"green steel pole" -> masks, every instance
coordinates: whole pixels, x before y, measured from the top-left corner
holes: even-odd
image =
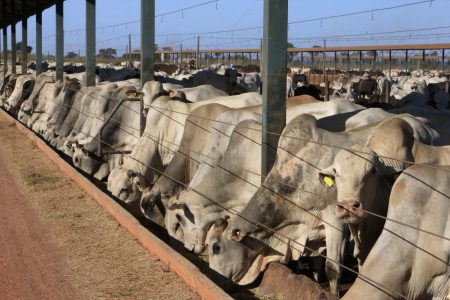
[[[22,14],[22,37],[21,58],[21,70],[22,74],[27,74],[28,54],[27,48],[28,44],[28,30],[27,32],[28,26],[27,22],[26,9],[23,7],[26,7],[26,0],[25,0],[21,3],[23,3]]]
[[[271,169],[275,161],[279,137],[286,124],[286,74],[287,58],[288,0],[264,0],[264,13],[263,58],[263,74],[262,72],[263,84],[262,130],[263,128],[262,143],[262,177],[266,176]]]
[[[12,20],[11,27],[11,61],[12,73],[16,75],[16,31],[15,12],[15,0],[11,0],[10,2],[11,8],[11,13],[13,21]]]
[[[39,10],[36,15],[36,75],[38,75],[42,73],[42,10]]]
[[[3,71],[4,72],[3,76],[5,77],[8,71],[8,54],[7,41],[8,37],[7,34],[7,30],[6,23],[3,28],[3,62],[4,66]]]
[[[131,52],[132,53],[131,35],[132,34],[129,34],[128,39],[128,64],[130,69],[134,68],[133,67],[132,58]]]
[[[95,58],[96,48],[96,0],[86,0],[86,86],[95,86],[95,68],[96,62]]]
[[[63,75],[64,53],[64,29],[63,25],[64,19],[63,15],[64,9],[64,5],[63,0],[57,0],[56,5],[56,80],[63,80]]]
[[[155,0],[141,0],[141,88],[148,81],[154,79],[154,63],[155,41]]]

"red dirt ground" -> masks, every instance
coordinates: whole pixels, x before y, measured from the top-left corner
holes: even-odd
[[[172,272],[155,256],[149,253],[92,199],[64,174],[39,150],[11,124],[0,118],[0,299],[188,299],[196,299],[200,298],[177,276]]]

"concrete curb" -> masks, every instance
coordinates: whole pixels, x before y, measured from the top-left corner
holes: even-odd
[[[233,299],[215,284],[195,266],[192,263],[162,241],[156,236],[143,227],[135,218],[110,197],[104,193],[86,178],[82,175],[73,167],[65,161],[32,131],[1,109],[0,110],[0,115],[9,122],[15,124],[17,128],[36,144],[37,147],[45,154],[65,173],[73,180],[93,198],[111,215],[115,218],[120,225],[127,229],[132,236],[138,239],[141,244],[149,251],[159,257],[161,261],[168,265],[168,267],[181,277],[183,281],[193,289],[203,299],[212,299],[216,300],[223,299]]]

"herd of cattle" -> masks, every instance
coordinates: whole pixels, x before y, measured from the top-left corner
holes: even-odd
[[[118,200],[131,205],[137,204],[148,219],[166,228],[170,236],[182,242],[187,249],[197,254],[207,251],[210,267],[225,277],[243,285],[251,283],[274,261],[285,263],[309,256],[326,258],[324,268],[333,294],[338,292],[344,257],[349,251],[358,261],[358,278],[343,297],[347,299],[448,298],[450,290],[450,224],[448,217],[450,209],[450,127],[449,96],[444,90],[447,78],[424,73],[391,77],[351,77],[343,75],[334,84],[330,101],[320,101],[309,95],[301,95],[308,84],[305,76],[288,77],[286,106],[287,122],[279,140],[275,165],[266,177],[261,177],[261,79],[258,73],[239,73],[235,68],[215,66],[208,69],[177,72],[171,75],[160,72],[140,90],[138,78],[126,71],[114,70],[97,72],[104,75],[95,87],[85,87],[82,73],[67,74],[63,81],[55,81],[54,73],[18,75],[1,74],[0,105],[72,161],[75,166],[87,174],[107,183],[107,188]],[[391,100],[390,106],[367,108],[356,103],[370,104],[386,92],[385,84],[390,84]],[[320,270],[312,267],[316,278]]]

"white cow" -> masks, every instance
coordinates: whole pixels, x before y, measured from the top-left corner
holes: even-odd
[[[450,235],[450,222],[448,216],[450,212],[450,203],[449,199],[450,191],[450,167],[432,168],[425,166],[415,165],[406,169],[395,182],[390,196],[387,217],[397,222],[387,221],[382,232],[361,269],[360,274],[352,286],[346,293],[343,299],[375,299],[379,300],[396,298],[419,299],[448,299],[450,290],[450,243],[447,239]]]
[[[171,100],[166,96],[159,97],[152,103],[151,99],[155,99],[155,92],[153,88],[156,82],[147,82],[143,88],[144,96],[144,107],[148,111],[145,132],[134,148],[129,158],[125,156],[123,166],[114,170],[110,175],[108,179],[108,188],[113,194],[123,201],[128,203],[138,201],[141,196],[141,192],[137,185],[144,189],[154,182],[158,178],[157,173],[149,166],[155,166],[158,168],[165,166],[172,160],[174,153],[178,148],[183,134],[185,121],[190,112],[197,107],[211,103],[218,103],[233,108],[237,108],[255,105],[261,103],[261,96],[256,93],[247,93],[235,96],[227,96],[215,98],[209,100],[196,103],[186,103]]]

